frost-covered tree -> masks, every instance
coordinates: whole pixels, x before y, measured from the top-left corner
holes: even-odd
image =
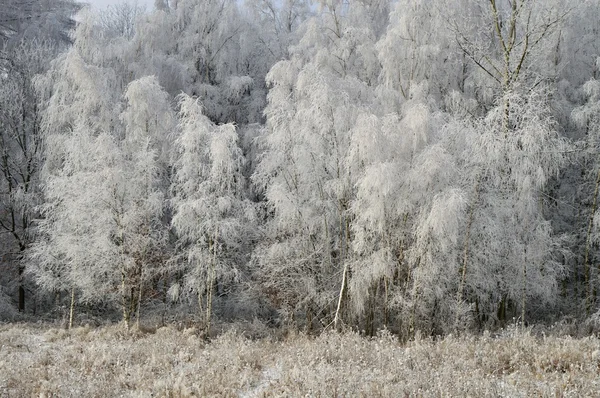
[[[551,305],[556,303],[557,282],[563,273],[563,265],[557,261],[562,247],[561,238],[554,233],[548,218],[548,198],[545,193],[551,180],[556,177],[565,163],[564,153],[568,147],[558,134],[548,106],[550,100],[546,91],[536,90],[525,96],[512,95],[510,101],[517,105],[509,114],[510,131],[501,139],[506,115],[503,102],[490,112],[476,127],[479,133],[470,146],[470,161],[463,164],[474,172],[472,179],[475,183],[470,203],[469,228],[464,247],[464,261],[461,272],[464,276],[461,285],[462,291],[470,290],[477,298],[475,302],[480,320],[494,318],[494,311],[501,322],[511,313],[525,323],[528,308],[535,302],[539,305]]]
[[[118,37],[123,37],[130,40],[135,34],[135,26],[139,17],[145,13],[145,8],[143,5],[139,5],[137,1],[130,2],[128,1],[123,1],[123,2],[108,6],[107,9],[100,14],[100,25],[107,35]]]
[[[510,97],[509,93],[521,87],[530,87],[547,78],[553,78],[552,74],[555,70],[544,68],[549,59],[539,62],[550,47],[555,44],[554,39],[564,21],[569,9],[563,2],[550,2],[534,0],[518,0],[514,1],[490,0],[483,4],[467,0],[460,3],[462,7],[448,8],[454,11],[448,19],[450,27],[463,54],[477,66],[484,78],[477,83],[484,85],[491,83],[500,89],[500,93],[504,99],[504,118],[505,130],[509,128]],[[488,105],[493,105],[497,98],[495,93]]]
[[[408,333],[415,328],[431,332],[444,332],[468,322],[469,317],[484,322],[505,320],[509,305],[514,316],[524,316],[533,297],[544,303],[552,303],[562,268],[555,255],[561,246],[547,219],[548,209],[544,203],[547,184],[563,165],[565,144],[559,137],[549,109],[550,96],[544,90],[520,94],[527,75],[532,74],[541,43],[561,14],[539,14],[529,20],[539,24],[520,27],[515,19],[513,33],[534,40],[528,44],[516,38],[506,39],[506,31],[490,32],[491,47],[483,47],[484,40],[466,38],[451,13],[440,13],[440,8],[425,2],[399,2],[387,32],[378,43],[383,79],[376,92],[384,114],[365,112],[356,124],[350,161],[358,180],[357,198],[353,203],[353,245],[355,252],[351,285],[351,293],[357,314],[365,314],[367,323],[390,324]],[[464,18],[494,18],[495,3],[477,6],[464,1],[457,6],[470,11],[462,14]],[[486,65],[499,75],[491,81],[502,83],[485,95],[485,80],[477,73],[486,73]],[[541,11],[528,4],[502,11],[513,18]],[[518,71],[511,54],[518,46],[526,73]],[[419,30],[434,16],[442,27],[438,30]],[[514,48],[505,53],[496,51],[511,41]],[[383,314],[383,320],[373,319],[378,312]],[[519,106],[514,109],[507,105],[512,101]],[[508,83],[499,77],[511,75]],[[474,48],[479,55],[472,59]],[[472,34],[485,36],[485,31]],[[522,268],[509,269],[517,264]],[[509,60],[498,55],[509,55]]]
[[[545,296],[560,273],[553,257],[540,258],[549,268],[543,273],[548,278],[543,281],[527,273],[533,260],[524,260],[525,256],[531,255],[531,246],[543,248],[543,241],[550,247],[557,247],[558,242],[547,221],[547,211],[542,205],[546,184],[562,165],[564,145],[557,135],[557,129],[548,110],[551,99],[545,90],[536,88],[555,81],[556,68],[545,68],[554,51],[553,45],[568,11],[564,4],[530,1],[490,1],[486,4],[474,4],[468,1],[460,3],[469,12],[457,13],[448,20],[461,52],[476,66],[472,73],[479,72],[478,85],[492,85],[487,96],[475,96],[487,114],[474,128],[483,132],[476,141],[483,144],[475,149],[472,156],[485,155],[486,161],[471,166],[475,173],[472,177],[473,194],[469,202],[469,213],[464,244],[464,259],[461,274],[467,276],[470,255],[476,256],[474,244],[480,239],[472,235],[479,224],[478,217],[492,217],[483,223],[490,234],[494,225],[501,228],[487,241],[497,246],[505,235],[508,224],[516,241],[503,243],[494,250],[498,255],[487,257],[501,262],[496,265],[486,265],[484,269],[506,269],[508,263],[522,262],[520,301],[513,287],[518,285],[517,281],[505,282],[496,281],[495,291],[504,295],[501,299],[492,299],[499,304],[497,318],[505,319],[507,302],[512,302],[514,316],[519,306],[521,317],[525,318],[527,297],[538,294]],[[466,281],[462,278],[457,299],[462,299]],[[521,247],[520,259],[509,260],[517,247]],[[518,232],[523,222],[533,225],[530,230]],[[445,102],[459,105],[452,95]],[[475,303],[479,312],[482,302],[480,296]],[[523,163],[518,154],[529,157],[528,161]],[[527,204],[536,201],[540,203],[537,207]],[[498,116],[500,102],[503,116]],[[510,291],[501,286],[513,286]],[[525,287],[533,280],[533,286]],[[498,137],[487,136],[490,132]]]
[[[112,52],[97,51],[105,40],[98,30],[94,14],[84,14],[75,36],[75,45],[62,57],[56,60],[51,70],[37,81],[40,90],[46,97],[44,122],[45,150],[44,178],[46,201],[43,219],[40,223],[41,238],[34,246],[28,268],[42,287],[53,291],[68,288],[72,294],[72,306],[75,292],[81,301],[99,301],[118,304],[122,311],[124,321],[129,322],[135,312],[139,310],[146,283],[156,276],[165,259],[166,228],[163,217],[168,187],[169,135],[174,127],[174,117],[168,95],[153,77],[144,77],[128,84],[123,96],[121,90],[125,77],[116,73],[120,64]]]
[[[118,237],[117,243],[124,257],[121,265],[123,300],[131,306],[128,313],[124,302],[123,307],[124,320],[128,321],[136,308],[138,312],[137,319],[139,323],[139,310],[146,282],[153,281],[163,273],[168,254],[167,235],[168,229],[164,215],[167,206],[166,202],[170,178],[170,165],[172,150],[172,132],[175,126],[175,118],[168,95],[160,86],[155,77],[144,77],[130,83],[124,96],[127,102],[127,106],[121,117],[126,132],[120,146],[125,158],[121,175],[124,180],[123,192],[114,191],[113,197],[118,197],[117,207],[113,211]]]
[[[457,269],[456,241],[460,235],[464,209],[464,195],[458,182],[458,168],[444,141],[446,133],[438,117],[417,96],[404,104],[402,113],[378,117],[372,114],[362,115],[355,127],[349,160],[357,177],[357,194],[352,206],[353,249],[355,254],[350,292],[357,315],[363,316],[371,333],[375,327],[389,326],[406,333],[415,326],[415,318],[434,320],[431,311],[440,316],[455,282],[452,269]]]
[[[108,179],[115,166],[120,162],[117,146],[113,139],[107,134],[95,137],[83,126],[78,126],[68,135],[52,137],[49,146],[61,146],[61,168],[45,178],[45,192],[46,202],[43,208],[44,219],[39,222],[39,236],[30,252],[30,260],[27,270],[43,290],[55,293],[69,292],[71,297],[70,318],[72,323],[76,292],[79,301],[86,302],[111,301],[115,292],[111,282],[115,277],[107,272],[114,266],[112,262],[118,254],[114,250],[110,235],[104,232],[111,221],[111,214],[103,204],[109,200],[111,183]]]
[[[55,53],[55,47],[49,42],[23,42],[4,53],[6,57],[0,63],[2,70],[0,80],[0,149],[1,153],[0,172],[0,229],[4,232],[1,240],[6,249],[3,253],[3,257],[9,260],[16,269],[18,276],[18,307],[21,312],[25,309],[25,288],[22,276],[23,270],[22,255],[33,239],[32,223],[36,213],[35,208],[41,201],[38,176],[42,145],[41,128],[41,114],[38,104],[38,97],[35,92],[32,82],[36,74],[44,72],[48,62]]]
[[[310,14],[309,3],[304,0],[288,0],[281,2],[270,0],[246,0],[246,6],[249,10],[250,15],[255,19],[259,42],[265,47],[268,53],[264,55],[271,58],[273,64],[278,61],[288,56],[288,48],[293,42],[295,31]]]
[[[375,35],[372,25],[364,24],[373,11],[361,3],[355,3],[347,10],[343,4],[324,4],[321,15],[307,21],[300,42],[291,49],[291,60],[278,62],[266,77],[271,87],[266,110],[267,128],[261,140],[264,152],[254,177],[255,184],[263,190],[269,214],[266,227],[267,238],[254,253],[264,291],[279,308],[288,322],[300,317],[300,323],[308,326],[334,324],[335,328],[343,323],[343,313],[347,312],[348,285],[350,277],[351,217],[350,206],[354,196],[354,178],[346,158],[349,151],[353,125],[361,109],[369,104],[373,97],[370,85],[377,79],[378,65],[374,47]]]
[[[245,160],[238,144],[238,136],[234,124],[215,125],[203,113],[199,101],[182,93],[179,98],[179,133],[176,141],[177,157],[175,164],[175,178],[172,186],[173,196],[172,202],[174,215],[172,222],[177,237],[180,254],[178,272],[184,276],[172,285],[170,291],[174,299],[186,292],[193,292],[197,298],[201,318],[206,330],[210,330],[214,296],[238,281],[250,237],[253,218],[252,206],[245,198],[245,179],[242,173]]]
[[[79,7],[71,1],[43,1],[31,0],[23,1],[5,0],[0,2],[0,147],[2,155],[0,190],[0,229],[4,232],[0,236],[0,250],[8,271],[0,279],[0,284],[9,284],[12,291],[17,289],[17,305],[20,312],[25,310],[26,281],[23,277],[22,254],[33,239],[32,221],[36,214],[35,207],[40,201],[38,182],[41,148],[40,126],[41,122],[41,108],[33,84],[35,75],[46,71],[50,62],[69,40],[67,31],[74,25],[70,15]]]
[[[398,2],[391,14],[388,27],[377,40],[374,65],[381,65],[380,77],[370,81],[374,87],[372,103],[369,107],[358,112],[359,116],[353,124],[350,147],[344,162],[350,170],[356,190],[350,209],[351,216],[352,256],[349,289],[353,313],[363,329],[372,334],[378,327],[387,326],[406,333],[414,326],[415,319],[430,320],[443,313],[444,307],[455,288],[451,268],[457,269],[456,240],[460,231],[465,198],[458,180],[458,169],[445,141],[444,118],[439,109],[447,105],[442,101],[450,90],[459,87],[458,78],[454,65],[464,60],[451,53],[451,43],[442,32],[421,28],[443,22],[436,7],[426,2]],[[438,220],[438,227],[426,225]],[[441,276],[433,281],[429,275]]]
[[[68,288],[79,296],[79,300],[119,304],[125,322],[129,323],[140,306],[145,285],[161,272],[166,260],[166,229],[163,219],[167,186],[165,175],[165,143],[173,127],[174,117],[171,112],[167,95],[152,76],[132,82],[124,95],[127,105],[121,116],[124,128],[120,131],[97,132],[84,125],[77,125],[73,131],[49,137],[49,151],[58,145],[62,150],[60,166],[47,172],[45,187],[46,201],[44,217],[39,226],[43,236],[35,245],[29,270],[41,286],[52,291]]]

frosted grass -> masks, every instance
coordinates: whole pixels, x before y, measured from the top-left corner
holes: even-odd
[[[568,397],[595,396],[600,389],[600,340],[594,336],[584,338],[535,336],[529,331],[511,329],[494,336],[449,336],[438,341],[418,338],[403,345],[386,332],[369,339],[353,333],[326,333],[317,337],[290,335],[285,338],[248,339],[240,333],[228,332],[207,343],[199,337],[195,329],[178,330],[171,326],[148,331],[128,331],[118,325],[95,329],[82,327],[70,331],[30,325],[0,325],[0,396],[81,397],[121,396],[126,397],[265,397],[296,396],[321,397],[454,397],[459,396],[496,397]]]

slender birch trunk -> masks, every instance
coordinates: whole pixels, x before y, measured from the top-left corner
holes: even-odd
[[[466,284],[466,277],[468,265],[468,260],[470,244],[470,237],[476,209],[479,199],[479,192],[480,177],[478,177],[474,188],[475,194],[475,198],[470,210],[466,230],[465,236],[465,240],[463,246],[463,262],[461,272],[461,276],[458,290],[457,295],[457,302],[459,303],[463,301],[464,288]]]
[[[216,262],[217,256],[217,246],[216,242],[217,238],[217,234],[215,230],[215,234],[211,240],[210,248],[212,252],[212,256],[207,274],[207,298],[206,303],[205,324],[205,328],[207,335],[210,331],[212,313],[213,291],[213,287],[215,275]]]
[[[339,208],[340,248],[340,262],[344,264],[342,278],[336,310],[334,318],[334,328],[338,331],[338,324],[341,320],[341,314],[344,298],[347,292],[347,288],[349,269],[348,256],[350,236],[350,220],[344,214],[347,208],[347,204],[343,200],[339,200]]]
[[[347,277],[348,271],[348,263],[345,261],[342,278],[342,281],[338,298],[337,306],[334,318],[334,328],[338,331],[338,323],[340,320],[340,315],[343,302],[343,298],[346,290]]]
[[[127,328],[129,328],[129,318],[127,302],[126,293],[126,281],[125,268],[123,264],[121,273],[122,278],[121,282],[122,298],[122,312],[123,320],[125,323]]]
[[[525,325],[526,299],[527,287],[527,262],[526,259],[523,263],[522,276],[523,276],[522,287],[521,308],[521,324],[523,328]]]
[[[136,325],[139,330],[140,324],[140,310],[142,298],[143,280],[143,278],[144,268],[142,264],[140,272],[140,279],[138,285],[138,293],[137,304],[136,321]]]
[[[69,313],[69,323],[68,328],[71,329],[72,329],[73,325],[74,314],[75,298],[75,290],[74,286],[71,290],[70,310]]]

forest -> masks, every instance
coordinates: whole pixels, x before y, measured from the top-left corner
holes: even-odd
[[[119,321],[127,325],[191,323],[208,334],[215,325],[235,322],[262,323],[265,327],[313,333],[342,330],[373,336],[384,329],[403,339],[499,329],[511,324],[544,325],[565,321],[600,330],[600,30],[600,0],[157,0],[151,10],[128,1],[102,11],[71,0],[0,0],[0,321],[61,321],[68,326]]]

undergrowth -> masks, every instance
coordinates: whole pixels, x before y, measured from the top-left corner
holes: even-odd
[[[0,325],[0,397],[102,397],[113,396],[136,397],[381,397],[531,397],[569,397],[596,396],[600,390],[600,340],[595,337],[544,336],[516,328],[508,329],[494,336],[485,333],[481,335],[449,336],[438,340],[418,338],[401,345],[391,333],[383,332],[373,338],[366,338],[354,333],[325,333],[316,337],[294,334],[282,339],[263,337],[255,340],[240,333],[226,332],[207,342],[192,328],[161,327],[155,330],[127,330],[119,325],[97,328],[83,327],[67,330],[28,324]]]

